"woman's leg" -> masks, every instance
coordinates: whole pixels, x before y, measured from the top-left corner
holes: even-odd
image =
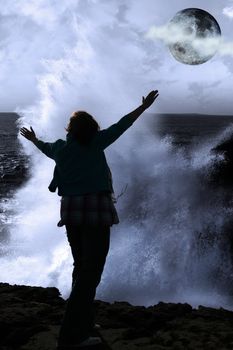
[[[67,226],[67,233],[69,241],[70,242],[73,256],[76,260],[74,264],[77,274],[67,305],[59,336],[59,342],[70,343],[75,343],[80,342],[89,336],[94,323],[93,303],[95,296],[97,287],[101,279],[107,254],[109,250],[110,232],[110,228],[105,226],[99,227],[81,226],[83,227],[71,227]],[[80,235],[81,249],[75,249],[74,242],[77,242],[74,237],[76,235]],[[77,257],[80,250],[81,256]]]
[[[69,242],[73,258],[73,262],[72,281],[72,289],[73,287],[76,279],[78,275],[78,271],[81,269],[82,261],[82,248],[83,240],[82,235],[83,237],[83,231],[82,227],[74,226],[66,226],[67,236],[68,242]]]

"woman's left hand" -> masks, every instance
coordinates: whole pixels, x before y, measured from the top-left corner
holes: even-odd
[[[32,130],[30,130],[25,127],[21,128],[20,130],[20,134],[27,139],[32,142],[36,141],[37,140],[36,135],[32,127],[30,125],[30,129]]]

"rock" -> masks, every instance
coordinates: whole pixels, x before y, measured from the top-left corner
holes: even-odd
[[[59,325],[62,317],[65,301],[60,297],[59,292],[56,288],[46,288],[38,287],[16,286],[18,285],[11,286],[5,283],[0,283],[0,304],[1,316],[0,320],[1,338],[1,345],[10,347],[14,347],[22,345],[28,342],[31,337],[43,331],[47,331],[51,325]]]
[[[210,172],[210,179],[211,181],[216,187],[221,186],[221,187],[226,189],[228,188],[232,188],[233,184],[233,136],[230,136],[229,138],[223,141],[211,150],[213,155],[214,154],[219,157],[220,155],[223,159],[216,159],[216,160],[213,164],[212,168]]]
[[[156,305],[148,307],[140,306],[134,306],[127,302],[115,302],[111,304],[96,299],[95,303],[96,313],[96,322],[101,325],[101,329],[92,333],[102,337],[104,343],[97,347],[90,347],[94,350],[137,350],[163,350],[167,349],[178,350],[216,350],[233,349],[233,312],[221,308],[217,309],[201,306],[196,309],[187,304],[165,303],[161,302]],[[66,303],[61,297],[57,288],[48,288],[23,286],[0,283],[0,311],[1,315],[0,322],[0,350],[55,350],[57,337]]]

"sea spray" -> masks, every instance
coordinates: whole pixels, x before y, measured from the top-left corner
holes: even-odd
[[[118,200],[117,206],[122,223],[112,228],[111,247],[101,284],[96,297],[107,300],[127,300],[135,304],[151,305],[161,300],[181,302],[187,301],[193,304],[204,303],[210,305],[223,305],[224,301],[223,297],[227,292],[224,288],[231,272],[230,257],[225,248],[222,237],[224,224],[229,213],[223,205],[222,191],[213,190],[208,181],[208,173],[215,158],[211,151],[217,140],[197,146],[198,148],[189,150],[189,154],[182,148],[175,148],[172,143],[172,138],[160,138],[149,132],[145,133],[135,125],[131,140],[123,139],[121,148],[107,151],[113,174],[115,186],[118,192],[123,185],[127,185],[126,191]],[[1,273],[9,283],[18,283],[59,287],[64,297],[68,297],[70,291],[72,262],[69,248],[66,238],[65,230],[56,227],[59,213],[59,198],[47,190],[53,166],[50,161],[36,153],[34,160],[33,169],[38,169],[26,186],[17,192],[14,199],[15,223],[11,230],[11,239],[8,256],[3,259],[1,266]],[[138,140],[139,135],[141,141],[139,148]]]

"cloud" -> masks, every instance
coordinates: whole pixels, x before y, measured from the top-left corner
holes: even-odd
[[[230,7],[226,7],[224,8],[222,13],[226,16],[230,18],[231,19],[233,19],[233,6],[228,6]]]
[[[180,25],[173,23],[175,24],[169,24],[162,26],[152,26],[147,32],[145,36],[147,39],[158,40],[162,40],[166,45],[171,46],[178,43],[181,43],[181,46],[185,46],[189,45],[191,49],[195,51],[197,55],[212,56],[217,52],[223,56],[228,55],[233,56],[233,42],[228,42],[223,38],[213,32],[209,36],[204,38],[196,37],[194,32],[188,32],[186,28]]]

